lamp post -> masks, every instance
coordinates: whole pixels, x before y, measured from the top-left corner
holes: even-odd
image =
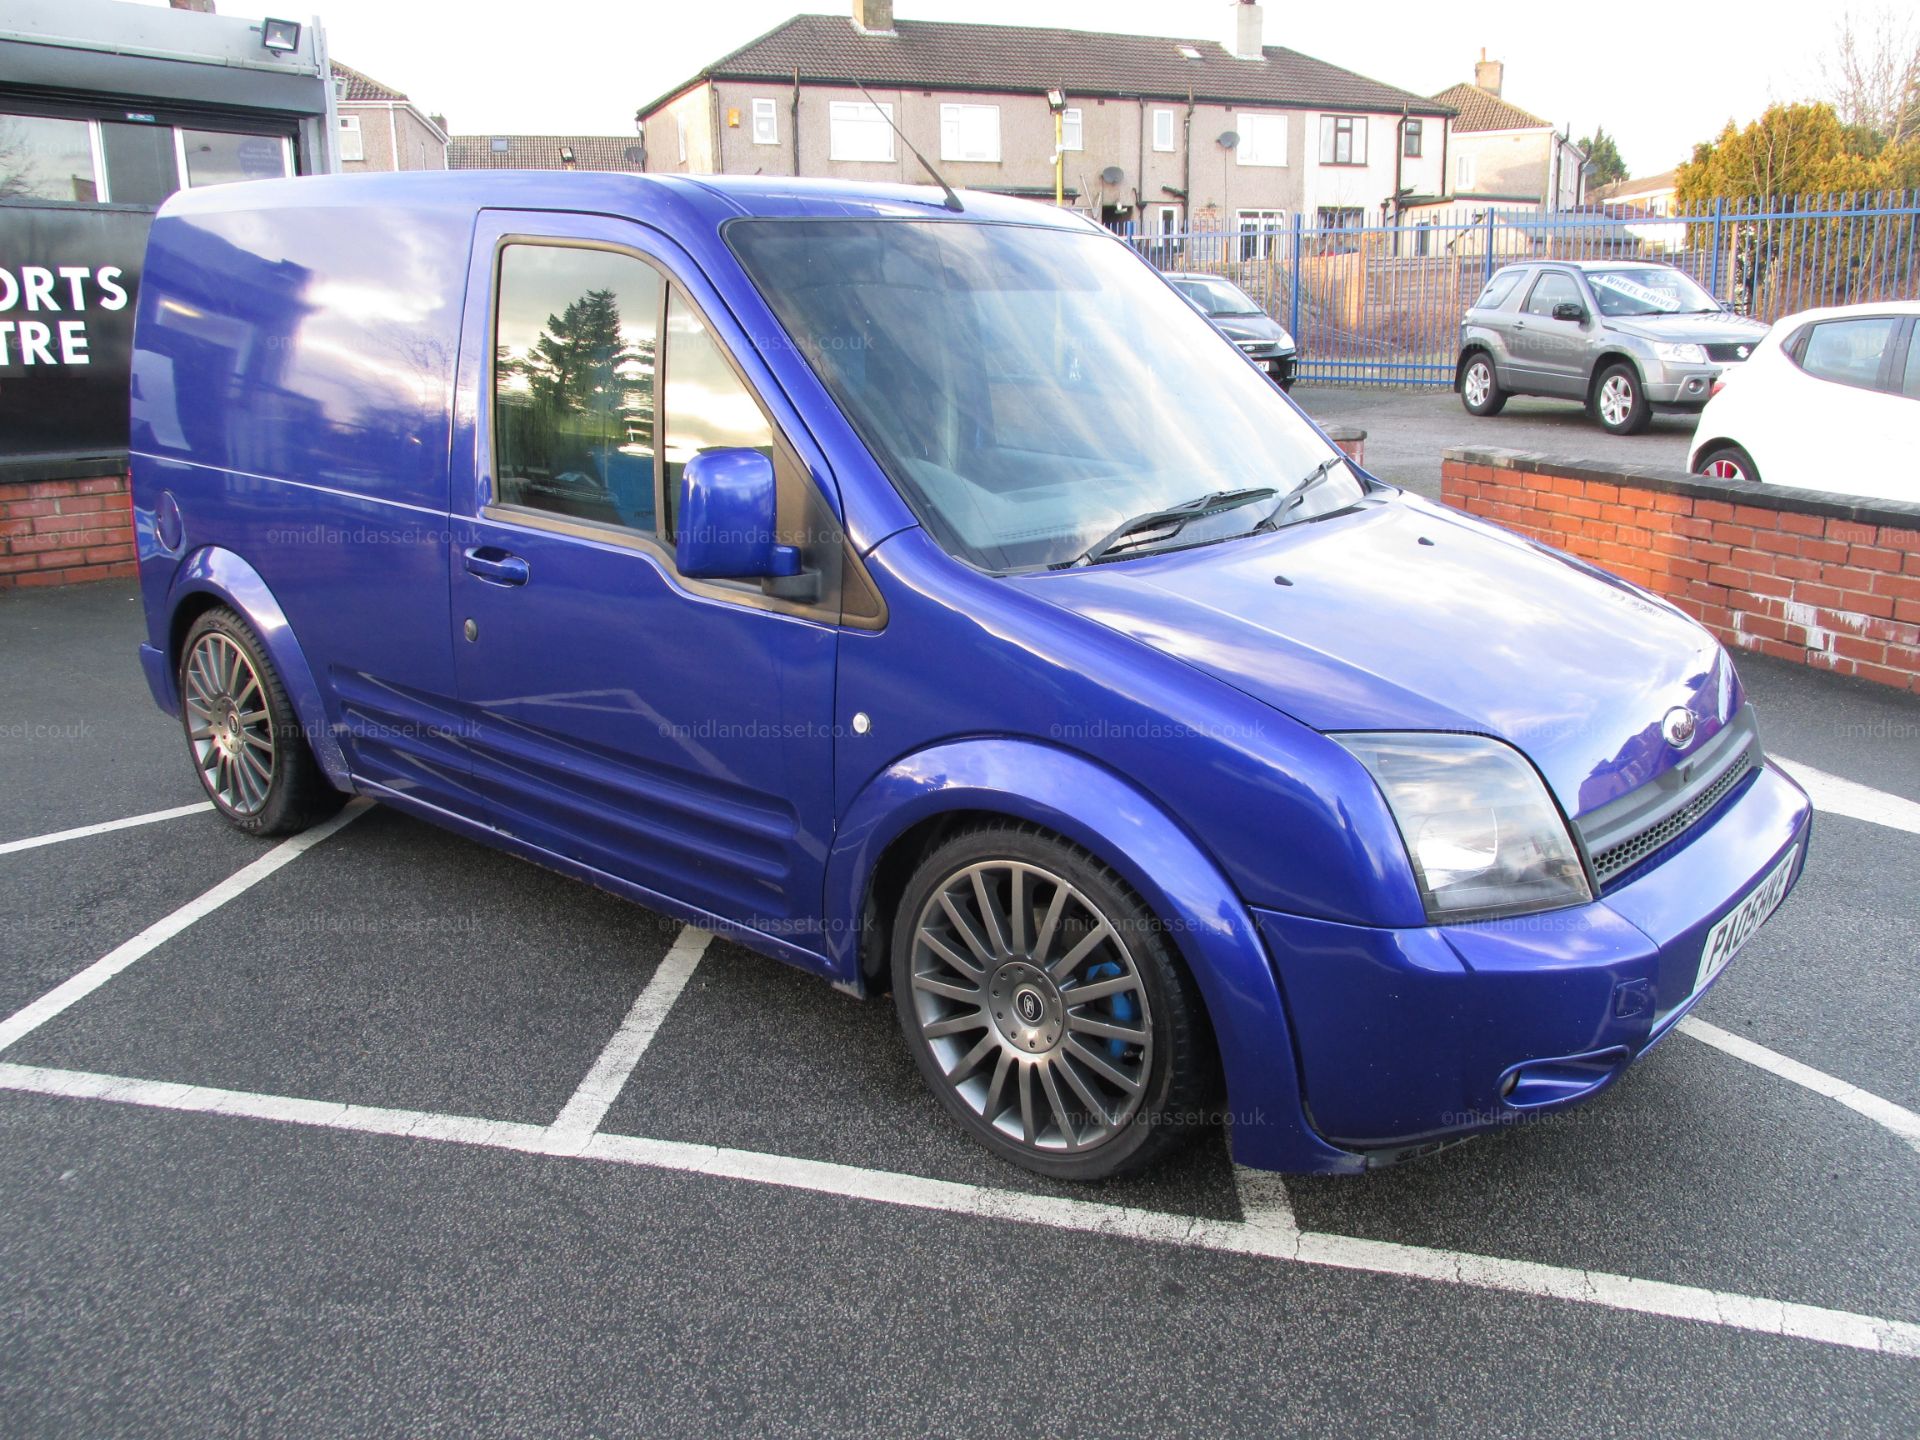
[[[1064,116],[1066,97],[1063,89],[1055,87],[1048,90],[1046,97],[1048,105],[1053,117],[1055,130],[1055,144],[1053,156],[1056,207],[1064,207]]]

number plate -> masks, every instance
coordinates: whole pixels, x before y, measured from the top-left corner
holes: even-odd
[[[1712,980],[1753,934],[1757,932],[1783,900],[1789,888],[1799,848],[1797,843],[1752,891],[1710,930],[1702,950],[1695,987],[1696,992]]]

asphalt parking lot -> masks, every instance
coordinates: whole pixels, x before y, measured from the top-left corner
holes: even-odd
[[[1884,690],[1754,658],[1739,664],[1773,754],[1796,761],[1822,809],[1804,882],[1686,1025],[1589,1107],[1361,1178],[1276,1180],[1236,1172],[1218,1135],[1148,1177],[1092,1190],[1053,1185],[1001,1164],[964,1140],[919,1084],[886,1003],[860,1003],[765,959],[386,810],[351,807],[334,827],[278,844],[240,838],[202,807],[174,725],[150,706],[134,660],[138,598],[121,584],[1,598],[0,833],[0,1431],[9,1435],[839,1433],[1827,1434],[1913,1436],[1920,1409],[1920,892],[1920,706]],[[63,839],[47,837],[184,807],[185,813]]]
[[[1647,430],[1636,436],[1612,436],[1588,416],[1583,407],[1564,401],[1515,396],[1496,417],[1476,417],[1466,412],[1450,389],[1302,385],[1296,386],[1291,396],[1322,425],[1356,425],[1367,431],[1365,465],[1374,475],[1433,499],[1439,499],[1441,450],[1465,446],[1500,447],[1582,458],[1592,462],[1662,465],[1684,470],[1698,416],[1684,413],[1655,414]]]

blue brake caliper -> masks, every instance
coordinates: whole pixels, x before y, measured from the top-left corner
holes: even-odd
[[[1125,992],[1107,998],[1107,1015],[1116,1025],[1131,1025],[1138,1020],[1138,1006],[1134,996]],[[1118,977],[1124,972],[1117,963],[1109,961],[1092,966],[1085,972],[1084,983],[1091,984],[1104,980]],[[1109,1058],[1121,1059],[1128,1047],[1128,1042],[1110,1037],[1105,1043]]]

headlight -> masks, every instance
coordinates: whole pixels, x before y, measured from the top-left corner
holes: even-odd
[[[1592,894],[1583,865],[1558,808],[1531,764],[1511,747],[1487,737],[1440,733],[1350,733],[1331,736],[1365,765],[1385,797],[1399,827],[1430,921],[1453,922],[1520,914],[1590,901]]]
[[[1656,356],[1667,362],[1683,364],[1707,364],[1708,357],[1705,349],[1702,345],[1694,343],[1678,343],[1652,342],[1652,348]]]
[[[1285,350],[1292,350],[1296,348],[1293,336],[1282,327],[1275,343]]]

